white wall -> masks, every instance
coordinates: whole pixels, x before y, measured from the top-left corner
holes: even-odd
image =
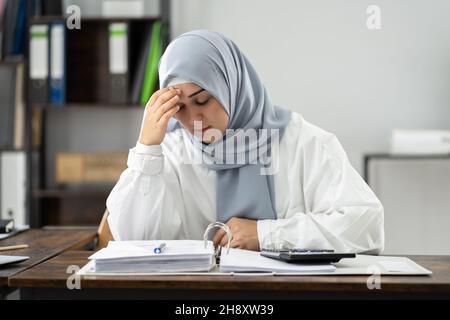
[[[223,33],[232,39],[251,60],[266,85],[274,103],[302,113],[306,119],[338,135],[356,169],[362,172],[362,154],[367,151],[386,150],[389,145],[389,135],[392,128],[450,128],[450,42],[450,0],[398,0],[394,1],[336,0],[279,0],[172,0],[172,37],[197,28],[212,29]],[[371,3],[381,7],[382,26],[380,31],[369,31],[366,26],[366,9]]]

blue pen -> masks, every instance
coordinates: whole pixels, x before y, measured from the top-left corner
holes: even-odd
[[[157,254],[163,253],[162,252],[166,245],[166,243],[161,243],[158,247],[154,248],[154,253]]]

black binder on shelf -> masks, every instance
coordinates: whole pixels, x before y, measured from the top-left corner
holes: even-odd
[[[62,5],[62,0],[38,0],[41,4],[42,15],[53,16],[60,16],[63,14]]]
[[[143,41],[142,45],[140,47],[140,52],[137,64],[135,69],[131,89],[131,103],[134,105],[139,105],[140,101],[141,92],[144,81],[147,61],[150,53],[150,47],[152,32],[152,24],[149,24],[145,29]]]
[[[23,71],[24,67],[22,63],[18,62],[9,62],[0,64],[0,83],[2,84],[0,87],[0,95],[1,99],[0,104],[0,148],[11,149],[20,149],[24,147],[25,137],[25,109],[23,93],[24,79]]]
[[[13,50],[16,20],[19,12],[19,5],[20,5],[19,1],[7,1],[4,10],[4,18],[3,16],[4,23],[3,28],[4,26],[3,42],[2,46],[3,52],[3,58],[11,54]]]
[[[4,59],[3,58],[4,42],[4,35],[5,29],[4,24],[5,16],[6,4],[3,0],[3,2],[0,1],[0,60]]]
[[[11,138],[12,126],[14,117],[14,113],[15,87],[15,82],[16,72],[14,66],[9,64],[0,64],[0,83],[3,83],[0,87],[0,94],[1,98],[0,107],[0,148],[7,148],[11,146]]]

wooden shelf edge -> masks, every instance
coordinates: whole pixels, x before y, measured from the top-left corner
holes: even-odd
[[[47,110],[51,111],[56,110],[72,110],[76,109],[91,110],[100,110],[104,109],[113,110],[140,110],[138,109],[144,110],[144,107],[139,105],[126,105],[104,104],[87,104],[79,103],[81,104],[73,103],[61,105],[39,104],[34,104],[32,105],[34,109]]]
[[[106,197],[110,194],[110,190],[69,190],[47,189],[39,189],[37,190],[33,190],[32,195],[36,198],[64,198],[85,197]]]
[[[27,149],[25,148],[12,148],[4,147],[0,147],[0,152],[27,152]]]
[[[397,159],[401,160],[406,159],[446,159],[450,158],[450,154],[395,154],[387,152],[382,152],[380,153],[370,153],[364,154],[365,159],[366,158],[375,159]]]
[[[81,23],[86,22],[99,22],[99,23],[103,22],[126,21],[153,21],[162,19],[160,15],[156,15],[154,16],[128,17],[124,16],[125,17],[120,17],[94,16],[84,17],[81,19]],[[67,19],[67,16],[38,16],[30,18],[30,23],[32,24],[47,23],[55,21],[63,21]]]
[[[3,57],[4,58],[0,60],[0,65],[15,65],[22,64],[26,63],[25,57],[22,55],[15,55],[11,56]]]

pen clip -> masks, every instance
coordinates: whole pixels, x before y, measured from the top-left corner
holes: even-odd
[[[208,234],[211,229],[215,228],[219,228],[223,229],[226,233],[228,239],[227,246],[227,254],[229,253],[230,245],[232,239],[232,235],[231,230],[227,225],[221,222],[212,222],[214,223],[210,223],[206,229],[204,235],[204,246],[205,250],[207,248]],[[216,256],[219,251],[217,250],[216,250],[215,252]]]

